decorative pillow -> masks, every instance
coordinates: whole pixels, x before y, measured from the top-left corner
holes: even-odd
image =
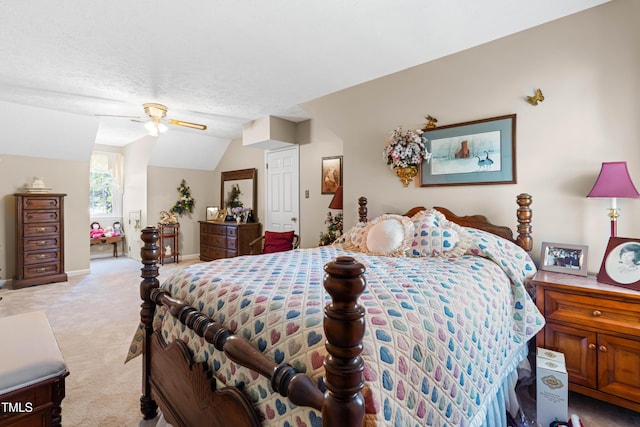
[[[462,255],[471,247],[471,236],[466,229],[450,221],[440,212],[434,209],[428,209],[417,213],[411,219],[414,226],[414,234],[410,250],[410,256],[417,257],[457,257]]]
[[[366,236],[369,223],[359,222],[354,226],[342,235],[336,242],[340,243],[344,249],[364,252],[366,249]]]
[[[265,231],[264,238],[263,253],[271,253],[291,250],[293,246],[293,242],[294,230],[290,231],[282,232],[277,232]]]
[[[395,256],[404,256],[413,238],[414,230],[414,225],[410,219],[400,215],[388,214],[377,217],[367,224],[366,229],[366,248],[368,253],[376,255]]]

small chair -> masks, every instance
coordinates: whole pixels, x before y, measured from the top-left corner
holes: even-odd
[[[286,251],[299,248],[299,236],[292,231],[281,232],[265,231],[265,234],[255,239],[249,243],[250,251],[250,255],[262,254]]]

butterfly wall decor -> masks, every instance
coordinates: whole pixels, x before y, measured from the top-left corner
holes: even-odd
[[[526,96],[525,101],[534,106],[538,105],[538,103],[544,101],[544,97],[541,91],[541,89],[536,89],[534,96]]]

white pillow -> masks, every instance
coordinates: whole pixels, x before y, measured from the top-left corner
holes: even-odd
[[[368,253],[376,255],[393,256],[404,256],[413,238],[414,230],[414,226],[412,222],[409,218],[399,215],[388,214],[377,217],[366,225],[366,248]]]

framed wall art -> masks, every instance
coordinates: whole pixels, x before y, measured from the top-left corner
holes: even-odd
[[[541,247],[540,268],[542,270],[585,276],[587,275],[587,261],[588,247],[583,245],[578,245],[558,243],[543,242]]]
[[[614,285],[636,290],[640,290],[640,239],[616,237],[610,237],[600,269],[597,278],[598,282]]]
[[[323,157],[321,166],[322,170],[321,193],[324,194],[333,194],[336,192],[337,188],[343,185],[342,180],[342,156],[335,156],[331,157]]]
[[[434,128],[423,129],[423,135],[428,151],[431,155],[431,159],[423,161],[420,176],[421,187],[455,185],[492,184],[503,184],[516,183],[516,114],[497,117]]]

